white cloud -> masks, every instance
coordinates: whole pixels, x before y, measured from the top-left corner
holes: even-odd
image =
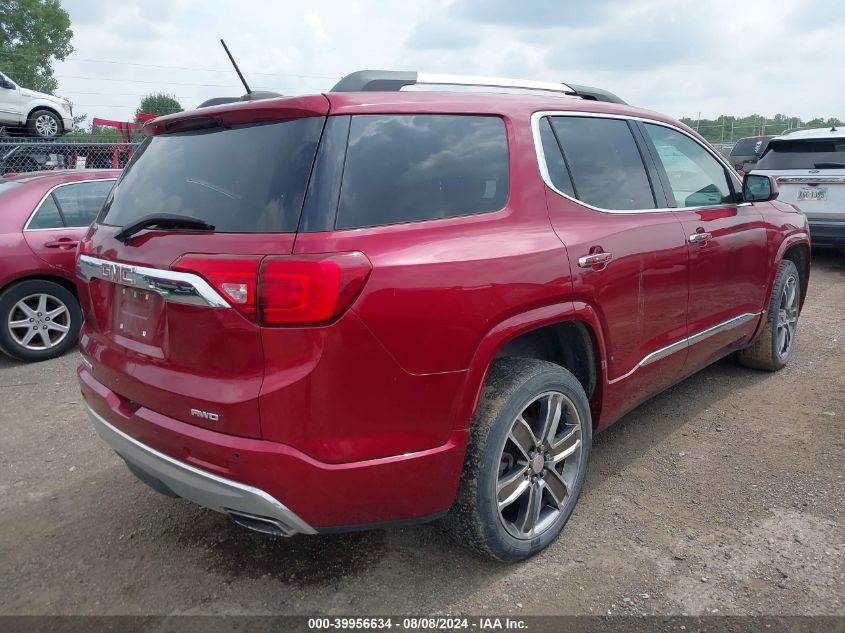
[[[98,10],[89,0],[63,0],[73,22],[75,54],[55,67],[60,93],[74,100],[78,114],[128,120],[144,94],[161,91],[176,95],[184,106],[193,107],[211,96],[240,95],[243,91],[218,41],[224,37],[252,87],[296,95],[329,89],[342,75],[364,67],[510,76],[588,84],[607,88],[632,103],[678,116],[783,113],[802,117],[845,116],[845,89],[839,79],[845,51],[845,18],[833,0],[663,0],[512,3],[508,0],[436,0],[384,3],[377,0],[353,0],[340,4],[326,0],[299,3],[258,0],[207,3],[199,0],[126,0]]]

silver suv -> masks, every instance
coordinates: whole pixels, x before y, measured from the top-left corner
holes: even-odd
[[[771,140],[765,152],[756,165],[753,173],[776,177],[780,192],[778,200],[793,204],[802,210],[808,218],[813,246],[845,246],[845,128],[835,127],[798,131]]]

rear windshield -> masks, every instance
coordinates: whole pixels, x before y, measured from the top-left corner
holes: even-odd
[[[769,142],[768,138],[751,137],[738,140],[730,152],[730,156],[746,156],[761,155],[765,150]]]
[[[123,227],[153,213],[177,214],[200,219],[214,226],[216,231],[238,233],[295,232],[297,227],[312,163],[324,121],[324,117],[311,117],[267,124],[160,135],[147,139],[138,150],[104,206],[100,222]]]
[[[838,139],[792,140],[774,141],[770,143],[767,153],[757,162],[756,169],[776,170],[793,169],[845,169],[845,138]]]

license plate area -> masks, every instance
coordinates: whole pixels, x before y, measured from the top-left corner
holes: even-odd
[[[798,201],[811,201],[813,200],[822,201],[827,199],[827,187],[802,187],[798,193]]]
[[[138,342],[154,346],[160,346],[163,336],[163,322],[164,302],[162,297],[157,293],[116,284],[113,289],[112,311],[110,329],[116,337]]]

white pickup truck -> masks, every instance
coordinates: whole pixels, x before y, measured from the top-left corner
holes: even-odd
[[[15,129],[25,128],[29,135],[41,138],[54,138],[71,131],[74,126],[70,101],[52,95],[27,89],[19,86],[7,76],[0,72],[0,126]]]

